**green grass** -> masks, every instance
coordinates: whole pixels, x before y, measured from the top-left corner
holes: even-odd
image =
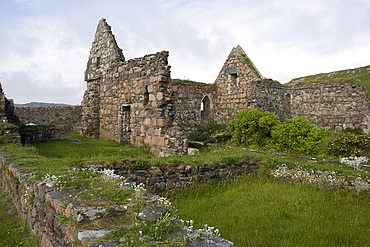
[[[194,220],[196,228],[202,227],[206,223],[219,229],[222,237],[231,240],[238,246],[367,246],[370,241],[370,199],[369,195],[358,195],[346,192],[325,190],[297,184],[280,184],[261,175],[259,176],[250,176],[233,183],[226,183],[210,186],[204,186],[189,188],[179,192],[167,194],[169,198],[178,210],[178,214],[185,220]]]
[[[6,201],[6,197],[2,194],[0,194],[0,246],[19,247],[33,247],[38,246],[38,242],[36,236],[30,235],[27,226],[25,222],[19,219],[12,218],[8,213],[8,208],[5,206],[10,204],[12,202]]]
[[[183,83],[193,85],[209,85],[209,84],[202,82],[197,82],[192,80],[182,79],[171,79],[172,82],[179,83]]]
[[[75,134],[71,134],[68,136],[79,139],[81,144],[76,144],[69,140],[56,140],[44,143],[35,144],[34,146],[27,145],[23,147],[19,144],[9,144],[2,147],[9,155],[16,159],[16,162],[27,167],[28,171],[34,174],[36,180],[40,179],[49,173],[56,176],[65,174],[74,167],[83,167],[87,164],[108,164],[115,161],[123,160],[132,166],[132,169],[140,169],[148,167],[155,166],[165,169],[169,165],[191,165],[204,166],[217,164],[226,165],[236,163],[241,160],[250,159],[256,159],[260,163],[273,169],[278,165],[285,163],[292,168],[299,165],[309,169],[315,169],[336,171],[340,175],[356,175],[357,171],[352,168],[339,164],[333,164],[322,162],[311,162],[301,159],[245,151],[240,148],[214,147],[204,147],[200,149],[201,154],[192,156],[172,156],[159,158],[149,153],[145,147],[138,147],[127,145],[121,145],[114,141],[110,140],[95,139],[79,136]]]
[[[285,85],[289,86],[293,86],[302,83],[319,83],[342,82],[348,82],[348,81],[352,82],[359,83],[367,88],[367,93],[370,100],[370,66],[363,67],[352,69],[344,70],[328,73],[324,73],[308,76],[297,78],[292,80]]]

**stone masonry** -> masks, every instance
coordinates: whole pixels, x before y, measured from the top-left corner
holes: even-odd
[[[168,52],[164,51],[143,57],[126,61],[112,34],[110,26],[106,23],[105,19],[101,19],[98,26],[92,46],[85,76],[87,87],[82,104],[82,133],[89,136],[112,139],[124,144],[131,144],[139,146],[146,145],[150,147],[151,152],[158,156],[165,156],[187,152],[187,142],[180,128],[174,120],[173,107],[173,99],[170,86],[170,66],[168,66]]]
[[[240,46],[233,48],[222,67],[214,84],[188,83],[171,79],[168,57],[169,53],[165,51],[126,61],[122,51],[118,46],[110,27],[104,19],[100,19],[92,45],[85,73],[86,88],[81,107],[63,108],[45,110],[40,108],[16,109],[22,121],[66,126],[88,136],[112,139],[124,144],[132,144],[138,146],[147,145],[155,155],[162,156],[187,153],[187,142],[183,134],[199,127],[211,124],[226,124],[235,117],[236,113],[243,109],[255,109],[276,113],[282,122],[288,118],[303,116],[317,127],[339,131],[348,128],[359,128],[370,135],[370,102],[365,88],[359,84],[349,82],[313,83],[304,83],[288,87],[270,79],[264,78]],[[12,121],[16,119],[12,111],[11,101],[7,101],[1,89],[0,96],[0,117],[5,121]],[[73,115],[73,120],[59,116]],[[64,110],[71,113],[63,114]]]

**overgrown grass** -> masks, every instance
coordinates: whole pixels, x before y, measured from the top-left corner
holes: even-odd
[[[370,66],[363,67],[352,69],[344,70],[328,73],[324,73],[303,77],[297,78],[292,80],[285,85],[290,86],[296,85],[302,83],[317,83],[340,82],[348,82],[348,81],[352,82],[359,83],[367,88],[367,93],[370,100]]]
[[[211,186],[203,186],[188,188],[179,192],[171,193],[167,195],[177,209],[180,217],[187,220],[193,219],[196,227],[202,227],[202,223],[207,223],[219,229],[223,237],[232,241],[238,246],[367,246],[370,241],[369,231],[370,227],[370,196],[338,191],[325,190],[297,184],[280,184],[262,175],[257,176],[250,176],[233,183],[224,183]]]
[[[19,219],[14,218],[8,214],[8,207],[5,205],[10,205],[11,202],[6,201],[6,196],[0,193],[0,246],[29,247],[33,247],[38,246],[37,236],[30,235],[28,228],[25,222]]]
[[[14,144],[10,144],[3,147],[9,155],[16,158],[18,164],[26,166],[29,172],[33,173],[36,180],[43,178],[45,175],[50,173],[57,176],[65,174],[74,167],[83,167],[87,164],[108,164],[116,161],[123,160],[132,165],[132,169],[139,169],[154,166],[164,169],[169,165],[177,166],[180,165],[191,165],[204,166],[217,164],[226,165],[233,164],[246,159],[255,159],[260,163],[272,169],[279,165],[285,163],[291,168],[299,166],[309,169],[315,169],[336,171],[340,175],[355,175],[359,172],[345,165],[339,164],[332,164],[324,162],[311,162],[306,160],[289,157],[285,157],[267,154],[257,153],[246,151],[239,147],[229,148],[224,146],[206,147],[200,148],[201,154],[192,156],[187,155],[183,156],[179,155],[159,158],[149,153],[145,147],[136,147],[128,145],[121,145],[116,142],[109,140],[95,139],[79,136],[76,134],[70,134],[70,136],[76,139],[70,140],[57,140],[45,143],[40,143],[33,146],[28,145],[24,146]],[[77,144],[73,142],[82,143]]]

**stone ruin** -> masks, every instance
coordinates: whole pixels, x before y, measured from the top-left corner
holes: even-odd
[[[360,128],[365,133],[370,134],[370,102],[365,87],[357,83],[345,82],[315,83],[303,83],[288,87],[270,79],[264,78],[240,46],[234,47],[225,62],[214,84],[189,83],[178,80],[171,80],[168,52],[164,51],[138,58],[126,60],[122,51],[118,46],[110,27],[104,19],[100,19],[92,45],[85,74],[87,86],[81,106],[75,106],[76,109],[62,107],[50,108],[47,114],[51,119],[45,119],[45,114],[36,114],[37,110],[31,108],[15,109],[20,121],[24,124],[29,123],[62,125],[65,131],[77,131],[84,135],[99,138],[112,139],[122,144],[147,145],[156,156],[163,156],[187,153],[188,140],[184,137],[186,133],[195,130],[197,126],[205,126],[211,124],[226,124],[235,117],[236,113],[243,109],[256,109],[275,113],[283,121],[288,118],[303,116],[311,123],[317,127],[338,131],[348,128]],[[67,128],[65,122],[73,118]],[[10,106],[1,100],[1,106]],[[4,110],[0,112],[4,119]]]
[[[363,129],[365,133],[369,133],[370,127],[369,101],[364,87],[358,84],[346,83],[314,84],[303,84],[292,87],[288,87],[263,77],[240,46],[233,48],[222,68],[214,84],[195,84],[176,81],[171,80],[167,50],[158,53],[126,61],[122,51],[118,46],[110,28],[105,19],[100,19],[90,53],[85,77],[87,88],[82,103],[82,113],[81,130],[84,135],[112,139],[124,144],[143,145],[148,145],[154,154],[162,156],[187,152],[187,141],[184,137],[184,132],[194,130],[197,126],[215,123],[220,124],[225,124],[234,118],[236,113],[241,110],[257,108],[261,111],[269,111],[278,115],[282,121],[287,118],[299,116],[304,116],[316,126],[339,131],[346,127],[359,128]]]

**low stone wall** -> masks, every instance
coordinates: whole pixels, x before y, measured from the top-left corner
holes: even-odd
[[[65,138],[65,131],[62,129],[58,129],[57,127],[46,125],[42,125],[26,126],[24,125],[19,128],[19,133],[21,137],[21,142],[22,144],[26,144],[44,142],[52,140],[61,139]]]
[[[16,114],[19,119],[20,124],[26,125],[31,123],[39,125],[53,125],[57,128],[64,131],[64,133],[73,131],[77,131],[80,124],[81,118],[81,106],[58,106],[54,107],[16,107],[15,110]]]
[[[67,227],[68,224],[58,225],[59,220],[56,216],[64,214],[60,205],[65,205],[71,201],[66,210],[65,214],[75,220],[82,215],[95,215],[102,210],[114,210],[123,211],[121,207],[113,203],[104,209],[102,208],[90,207],[82,209],[79,205],[80,201],[70,197],[69,195],[75,195],[82,191],[53,191],[53,188],[44,181],[31,182],[28,178],[27,171],[23,168],[13,163],[2,154],[0,157],[0,185],[12,198],[14,204],[18,212],[19,217],[27,221],[31,233],[36,234],[42,247],[61,246],[72,246],[74,241],[84,241],[85,234],[95,231]],[[246,160],[236,164],[207,166],[169,166],[162,170],[158,168],[152,168],[144,170],[133,169],[133,165],[122,162],[116,162],[108,165],[108,168],[114,168],[117,174],[125,176],[128,182],[144,183],[148,191],[156,193],[162,192],[176,188],[184,187],[195,182],[203,182],[232,180],[241,175],[253,172],[258,168],[257,161],[251,160]],[[97,231],[102,236],[111,229]],[[80,213],[81,209],[84,213]]]
[[[144,184],[146,189],[150,192],[155,193],[160,193],[177,188],[182,188],[194,183],[203,183],[233,180],[242,175],[256,172],[258,168],[258,161],[251,159],[253,160],[247,160],[241,161],[235,164],[217,164],[210,166],[192,166],[188,165],[170,166],[161,169],[157,167],[153,167],[149,169],[137,170],[132,170],[132,166],[121,161],[108,165],[108,168],[115,170],[115,173],[126,178],[129,183]]]

